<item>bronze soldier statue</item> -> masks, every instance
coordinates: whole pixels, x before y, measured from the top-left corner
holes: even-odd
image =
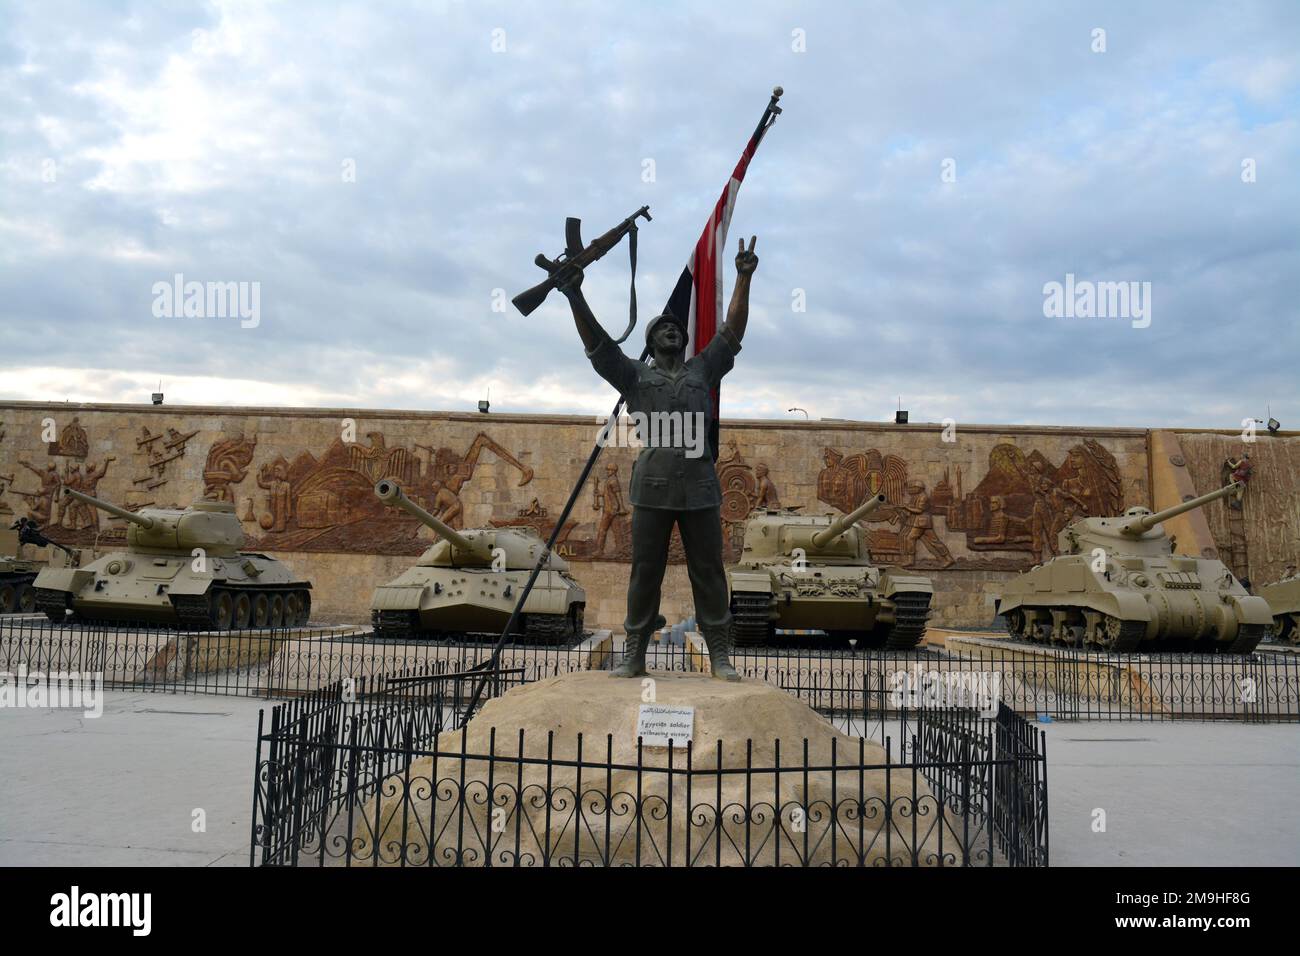
[[[713,677],[734,681],[741,678],[729,661],[733,638],[723,555],[720,484],[710,455],[689,456],[680,432],[670,444],[646,445],[634,465],[630,485],[632,558],[625,625],[627,641],[623,663],[612,673],[619,677],[644,676],[649,637],[666,622],[658,611],[673,526],[679,529],[685,552],[697,619],[708,645]],[[757,237],[752,237],[748,250],[741,238],[736,259],[737,277],[725,324],[701,352],[683,362],[688,333],[683,318],[666,312],[650,322],[645,337],[655,363],[651,366],[627,357],[598,323],[581,291],[582,271],[573,265],[558,270],[555,285],[568,299],[578,332],[594,369],[624,396],[629,413],[672,414],[701,423],[707,436],[713,417],[711,393],[734,364],[747,325],[750,284],[759,259],[754,252]]]

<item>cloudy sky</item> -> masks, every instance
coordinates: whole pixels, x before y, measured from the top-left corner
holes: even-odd
[[[641,229],[638,290],[643,309],[657,312],[774,85],[785,87],[784,113],[761,147],[739,199],[731,236],[758,234],[759,264],[746,347],[723,391],[723,415],[787,419],[795,405],[818,417],[888,420],[900,397],[915,421],[1226,426],[1271,412],[1289,426],[1300,424],[1300,128],[1300,4],[1278,3],[627,3],[198,3],[4,1],[0,18],[0,400],[146,401],[160,380],[169,402],[468,410],[490,391],[494,411],[603,412],[614,395],[592,372],[558,296],[528,319],[493,306],[542,278],[531,259],[562,250],[564,216],[581,216],[589,238],[648,202],[655,220]],[[237,318],[156,316],[154,286],[180,273],[187,281],[258,283],[259,324],[245,329]],[[1150,320],[1044,316],[1044,285],[1075,281],[1151,283]],[[628,308],[625,247],[590,269],[584,289],[607,328],[622,329]]]

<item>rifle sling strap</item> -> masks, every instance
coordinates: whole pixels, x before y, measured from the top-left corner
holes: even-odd
[[[630,288],[629,322],[624,334],[615,340],[615,344],[620,344],[627,339],[635,327],[637,318],[637,311],[635,281],[637,254],[637,227],[634,221],[629,230],[629,246],[631,281]]]

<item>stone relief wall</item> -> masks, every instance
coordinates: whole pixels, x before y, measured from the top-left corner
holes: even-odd
[[[397,479],[413,499],[453,527],[527,525],[549,535],[599,430],[593,417],[440,413],[0,403],[0,511],[34,517],[61,543],[110,548],[124,539],[124,523],[92,508],[67,506],[57,492],[72,486],[132,509],[147,505],[182,506],[204,495],[235,503],[252,550],[272,552],[315,581],[317,610],[341,618],[364,618],[372,588],[433,542],[435,534],[402,512],[383,508],[371,491],[379,478]],[[939,622],[987,625],[992,615],[983,595],[987,585],[1054,554],[1056,532],[1079,515],[1116,513],[1129,504],[1148,504],[1146,434],[1143,430],[967,427],[946,443],[938,427],[829,422],[745,422],[724,422],[718,470],[723,490],[722,516],[729,561],[739,556],[745,520],[756,509],[798,506],[804,514],[849,510],[869,494],[884,492],[888,503],[865,522],[875,561],[915,568],[936,577]],[[588,621],[605,627],[621,625],[630,545],[629,481],[636,449],[607,448],[560,535],[558,548],[589,592]],[[670,618],[689,613],[690,593],[677,541],[662,608]]]
[[[1223,500],[1203,508],[1221,558],[1258,587],[1281,579],[1288,564],[1300,565],[1300,438],[1280,435],[1271,436],[1261,430],[1252,444],[1243,442],[1240,436],[1215,433],[1180,433],[1179,438],[1185,462],[1199,493],[1207,493],[1232,481],[1230,463],[1240,461],[1243,452],[1249,454],[1251,465],[1247,489],[1238,509]]]

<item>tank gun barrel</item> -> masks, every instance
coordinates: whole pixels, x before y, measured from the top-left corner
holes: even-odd
[[[377,497],[386,505],[404,510],[438,533],[456,547],[467,552],[474,552],[479,550],[471,540],[465,537],[408,498],[396,482],[386,479],[377,482],[374,490]]]
[[[155,522],[153,518],[135,513],[71,488],[65,488],[63,493],[86,504],[97,508],[122,519],[146,529],[152,528]]]
[[[1150,530],[1167,519],[1171,518],[1233,494],[1242,487],[1242,482],[1233,482],[1225,487],[1152,514],[1134,518],[1121,526],[1120,530],[1126,534],[1139,535]]]
[[[869,498],[855,510],[837,519],[828,527],[816,533],[812,539],[813,545],[818,548],[825,547],[863,517],[881,506],[886,500],[884,494],[878,494]]]

